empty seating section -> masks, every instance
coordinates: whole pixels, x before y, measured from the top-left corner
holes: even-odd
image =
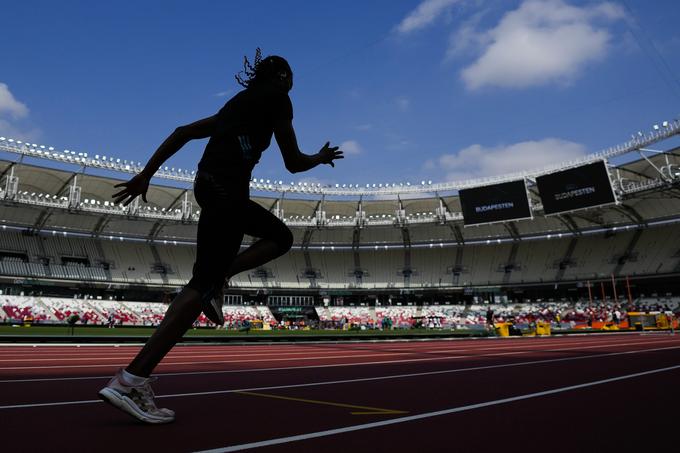
[[[370,309],[369,307],[360,307],[327,307],[329,308],[316,307],[316,311],[320,321],[331,321],[339,323],[345,322],[343,323],[362,325],[374,324],[376,322],[375,315],[375,311]]]
[[[40,322],[50,320],[53,318],[48,308],[40,302],[37,298],[20,296],[2,295],[0,299],[2,306],[2,318],[6,320],[15,320],[19,321],[29,316],[33,317],[34,321]]]
[[[125,302],[108,300],[96,300],[91,303],[102,313],[104,320],[108,320],[109,316],[112,315],[116,322],[125,325],[136,325],[141,323],[139,317]]]
[[[341,288],[350,283],[356,283],[354,257],[352,251],[339,251],[327,253],[318,253],[314,255],[314,263],[318,265],[322,272],[324,278],[321,282],[330,288]]]
[[[402,307],[398,306],[393,306],[389,307],[375,307],[376,320],[380,325],[384,318],[388,318],[392,321],[392,325],[397,328],[409,328],[413,326],[414,322],[414,317],[417,316],[418,308],[414,306],[406,306]]]
[[[2,314],[1,319],[7,321],[21,321],[26,316],[33,316],[34,320],[40,322],[65,322],[70,315],[77,314],[80,318],[80,324],[86,324],[103,325],[108,324],[109,316],[113,315],[114,325],[156,326],[161,322],[168,307],[166,304],[155,302],[124,301],[71,298],[43,297],[0,295],[0,301],[2,305]],[[261,320],[266,324],[270,324],[275,319],[268,307],[264,306],[247,306],[225,305],[223,309],[226,326],[236,327],[246,321]],[[200,325],[208,325],[208,320],[202,314],[198,320]]]
[[[156,247],[162,264],[169,266],[169,273],[167,274],[168,284],[173,285],[182,286],[191,279],[193,264],[195,260],[195,247],[164,246],[158,245]]]
[[[37,242],[35,237],[30,236],[26,236],[17,232],[12,232],[4,230],[0,233],[0,251],[11,251],[25,253],[32,259],[40,254],[39,243]]]
[[[680,251],[676,226],[647,228],[637,238],[635,230],[620,231],[608,234],[584,235],[574,238],[557,236],[547,240],[532,240],[499,243],[490,239],[486,244],[441,247],[435,242],[431,247],[385,248],[385,243],[403,243],[402,231],[392,227],[375,227],[362,230],[360,250],[341,250],[329,244],[348,236],[346,232],[336,235],[326,232],[312,235],[313,249],[301,250],[297,248],[256,270],[251,270],[234,276],[231,283],[234,287],[253,288],[347,288],[351,287],[376,288],[487,285],[564,281],[580,281],[609,277],[614,271],[619,276],[638,276],[680,271]],[[156,243],[153,247],[147,243],[82,237],[64,237],[56,235],[32,236],[5,230],[0,235],[0,275],[88,281],[105,281],[141,284],[182,286],[191,278],[195,252],[195,246]],[[443,238],[447,232],[437,226],[422,226],[430,233]],[[158,263],[166,267],[167,273],[163,274],[155,267]],[[321,243],[314,243],[315,238],[327,244],[320,250]]]
[[[30,272],[26,262],[22,259],[17,257],[13,257],[5,256],[0,261],[0,270],[3,275],[13,275],[15,276],[32,275]]]
[[[121,241],[115,241],[102,240],[101,245],[108,262],[110,263],[110,270],[113,281],[118,281],[136,283],[162,284],[163,282],[160,273],[151,273],[151,267],[155,261],[151,249],[148,244]]]
[[[86,320],[86,323],[96,324],[100,324],[103,320],[101,311],[94,308],[87,299],[65,298],[46,298],[41,298],[42,303],[51,310],[58,321],[63,321],[71,315],[76,314],[80,317],[81,321]]]
[[[602,276],[607,277],[612,273],[616,265],[615,257],[623,253],[632,237],[632,233],[628,232],[617,235],[608,237],[599,236],[597,237],[585,237],[578,240],[573,253],[573,259],[576,265],[568,268],[565,273],[565,278],[570,279],[574,279],[579,278],[584,279]]]
[[[412,306],[378,306],[374,307],[364,306],[335,306],[333,307],[316,307],[316,311],[320,321],[330,321],[337,323],[370,327],[380,327],[384,318],[389,318],[392,322],[393,328],[409,328],[413,326],[416,317],[418,313],[418,307]]]
[[[166,304],[150,302],[126,302],[125,304],[135,315],[135,324],[147,326],[153,326],[157,325],[161,322],[168,307]]]
[[[224,306],[223,310],[225,322],[225,327],[229,328],[232,327],[236,327],[240,325],[245,321],[262,320],[264,324],[269,324],[274,318],[269,310],[266,306]]]
[[[680,235],[669,230],[664,232],[653,230],[644,230],[639,238],[631,255],[622,268],[620,273],[628,275],[640,275],[661,273],[677,271],[680,263]]]

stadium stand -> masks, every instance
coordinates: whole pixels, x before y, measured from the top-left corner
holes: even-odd
[[[291,252],[259,268],[234,276],[229,285],[236,296],[261,302],[270,294],[292,294],[312,297],[321,321],[380,326],[387,317],[395,328],[422,322],[445,326],[482,326],[488,302],[509,301],[503,304],[493,304],[501,320],[509,316],[528,322],[539,316],[579,322],[605,318],[619,306],[664,307],[680,295],[680,198],[677,194],[680,177],[680,155],[673,149],[610,167],[617,203],[546,216],[534,186],[528,195],[534,218],[464,226],[460,199],[453,188],[406,187],[386,193],[368,188],[336,194],[331,186],[308,190],[289,186],[269,197],[256,194],[253,200],[281,217],[292,229],[295,244]],[[109,201],[118,179],[82,172],[83,165],[101,168],[100,163],[73,162],[73,172],[66,169],[69,159],[3,140],[0,151],[30,156],[24,160],[0,159],[0,288],[4,294],[48,294],[57,298],[35,296],[28,302],[4,298],[3,316],[13,318],[29,314],[44,322],[57,321],[75,312],[90,323],[105,323],[110,315],[125,325],[157,325],[165,310],[160,294],[172,294],[190,279],[196,251],[194,245],[198,208],[191,189],[154,184],[148,189],[148,203],[135,202],[128,207],[116,206]],[[680,123],[676,122],[589,159],[625,154],[676,133]],[[225,306],[225,319],[234,324],[250,319],[273,320],[272,313],[260,305]],[[192,176],[164,169],[159,176],[189,184]],[[511,176],[478,180],[480,186]],[[265,190],[261,180],[252,183],[253,190]],[[591,306],[605,303],[612,305],[593,312]],[[531,182],[536,175],[526,171],[522,177]],[[72,298],[82,293],[93,294],[95,298]],[[35,158],[48,165],[33,165]],[[107,160],[107,168],[117,167]]]

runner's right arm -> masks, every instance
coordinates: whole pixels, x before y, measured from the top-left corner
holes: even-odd
[[[126,206],[135,198],[140,195],[145,202],[149,183],[151,178],[164,162],[173,155],[187,143],[192,140],[210,137],[215,129],[217,121],[216,116],[212,116],[197,121],[187,125],[181,126],[175,129],[158,148],[149,160],[142,171],[126,182],[115,185],[115,188],[121,187],[125,188],[112,196],[116,204],[122,203]]]

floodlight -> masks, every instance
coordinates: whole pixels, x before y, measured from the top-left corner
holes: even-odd
[[[0,141],[4,141],[7,139],[4,137],[0,137]]]
[[[22,144],[22,141],[17,140],[16,143],[18,144]]]
[[[655,124],[653,125],[653,129],[658,131],[659,129],[659,125]]]
[[[14,142],[14,140],[10,138],[10,139],[7,140],[10,142]]]
[[[663,121],[662,126],[665,128],[669,127],[669,122],[667,121]]]

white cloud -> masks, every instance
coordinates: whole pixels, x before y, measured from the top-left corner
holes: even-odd
[[[449,11],[450,7],[461,0],[425,0],[414,10],[405,17],[396,28],[396,32],[403,34],[408,33],[423,28],[431,23],[443,14]]]
[[[0,119],[0,136],[4,136],[6,137],[24,141],[37,141],[42,134],[40,130],[35,128],[26,129],[24,128],[20,128],[5,120]]]
[[[356,126],[356,130],[361,131],[367,131],[372,129],[373,127],[373,125],[369,123],[364,123],[366,124],[361,124]]]
[[[28,124],[26,120],[29,114],[29,110],[27,106],[16,99],[9,89],[8,85],[0,82],[0,135],[24,141],[36,141],[42,133],[37,129]]]
[[[405,112],[409,110],[410,106],[410,101],[408,98],[404,97],[398,97],[395,101],[397,108],[400,112]]]
[[[324,179],[312,176],[308,176],[310,177],[306,177],[299,179],[295,180],[298,184],[302,184],[306,183],[308,186],[312,186],[316,187],[318,184],[322,187],[329,186],[333,186],[337,181],[330,179]]]
[[[562,0],[525,0],[519,8],[506,14],[495,28],[480,33],[469,26],[461,28],[451,41],[447,56],[456,54],[469,45],[482,43],[482,53],[476,61],[462,71],[461,76],[468,89],[478,89],[485,86],[518,88],[555,82],[570,83],[584,68],[587,64],[604,58],[610,46],[612,34],[601,22],[622,20],[625,16],[623,9],[614,3],[606,2],[591,6],[578,7],[569,5]]]
[[[423,170],[429,172],[435,171],[441,173],[446,181],[461,181],[481,177],[497,176],[527,170],[537,170],[581,157],[588,153],[582,144],[555,138],[547,138],[541,140],[520,142],[515,144],[492,147],[486,147],[479,144],[472,145],[453,154],[444,154],[433,160],[427,160],[423,166]]]
[[[28,115],[29,111],[26,105],[16,100],[6,84],[0,82],[0,114],[4,113],[8,113],[15,119],[26,117]]]
[[[354,140],[343,141],[339,146],[340,150],[349,155],[354,155],[359,154],[363,152],[362,148],[358,142]]]
[[[401,199],[401,200],[416,199],[432,198],[437,196],[436,193],[430,192],[415,192],[417,193],[405,192],[407,193],[393,194],[383,194],[371,195],[371,200],[382,201],[396,200]]]
[[[228,90],[219,92],[214,95],[217,97],[225,97],[231,95],[233,92],[234,91],[230,89]]]
[[[445,57],[445,62],[468,51],[474,51],[479,52],[482,48],[488,44],[490,37],[484,33],[480,33],[477,29],[482,18],[488,14],[489,9],[478,12],[462,23],[450,36],[448,46]]]

